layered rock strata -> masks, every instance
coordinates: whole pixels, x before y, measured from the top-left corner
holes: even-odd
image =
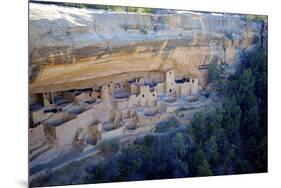
[[[52,5],[44,5],[31,3],[29,17],[29,51],[30,63],[29,67],[30,93],[38,93],[60,91],[72,89],[99,87],[113,80],[128,80],[143,76],[156,80],[163,81],[161,74],[173,69],[177,78],[185,76],[199,77],[199,85],[204,85],[206,78],[206,66],[212,62],[224,63],[232,65],[239,61],[239,55],[244,51],[260,46],[264,30],[261,23],[246,22],[243,15],[217,14],[212,14],[192,12],[178,12],[174,14],[117,13],[91,9],[81,9]]]

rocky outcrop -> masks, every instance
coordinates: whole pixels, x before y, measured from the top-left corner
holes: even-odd
[[[182,76],[191,75],[199,77],[200,84],[204,84],[204,80],[206,73],[205,66],[211,62],[234,64],[239,61],[239,55],[244,51],[261,45],[261,34],[264,29],[261,23],[246,22],[243,15],[217,14],[212,14],[192,12],[179,12],[175,14],[151,14],[129,13],[117,13],[91,9],[81,9],[52,5],[44,5],[31,3],[29,17],[29,51],[30,63],[29,67],[30,79],[30,92],[35,93],[100,86],[113,79],[132,79],[137,75],[148,74],[152,72],[160,72],[174,69],[178,77]]]

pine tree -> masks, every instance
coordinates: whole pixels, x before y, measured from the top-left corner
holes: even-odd
[[[191,130],[193,137],[194,135],[194,139],[198,144],[200,141],[204,141],[204,140],[206,136],[206,129],[205,127],[206,123],[204,114],[201,112],[199,112],[195,114],[193,119],[191,123]]]
[[[211,170],[207,160],[206,159],[203,151],[202,148],[201,143],[198,149],[197,147],[197,149],[194,156],[193,166],[195,173],[196,176],[211,176],[213,174]]]

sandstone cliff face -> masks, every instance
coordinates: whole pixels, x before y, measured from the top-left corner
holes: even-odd
[[[243,16],[198,13],[190,12],[180,12],[176,14],[158,14],[116,13],[90,9],[81,9],[49,5],[31,4],[30,9],[29,22],[30,92],[35,93],[64,90],[69,89],[98,86],[114,79],[128,79],[148,73],[154,79],[153,74],[149,73],[166,71],[170,69],[174,69],[178,77],[191,75],[199,77],[200,84],[204,84],[204,80],[206,73],[205,66],[214,61],[221,63],[234,64],[239,61],[239,56],[243,51],[252,49],[261,45],[261,35],[264,27],[258,23],[251,23],[244,21]]]

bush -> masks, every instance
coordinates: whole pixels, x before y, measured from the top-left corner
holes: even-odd
[[[102,142],[98,145],[98,149],[103,153],[107,155],[112,154],[118,152],[120,148],[120,144],[118,140],[114,139],[115,140],[106,140]]]
[[[151,147],[154,142],[154,137],[150,135],[146,135],[143,140],[143,145],[147,147]]]
[[[219,75],[220,73],[218,64],[215,62],[214,62],[208,65],[208,83],[212,83],[216,84],[219,79]]]
[[[173,117],[171,118],[170,118],[166,121],[161,122],[156,125],[156,129],[155,132],[159,132],[161,133],[170,131],[171,129],[178,128],[180,126],[180,122],[176,119]]]
[[[141,28],[140,27],[140,31],[143,32],[141,33],[146,35],[148,33],[145,29]]]

